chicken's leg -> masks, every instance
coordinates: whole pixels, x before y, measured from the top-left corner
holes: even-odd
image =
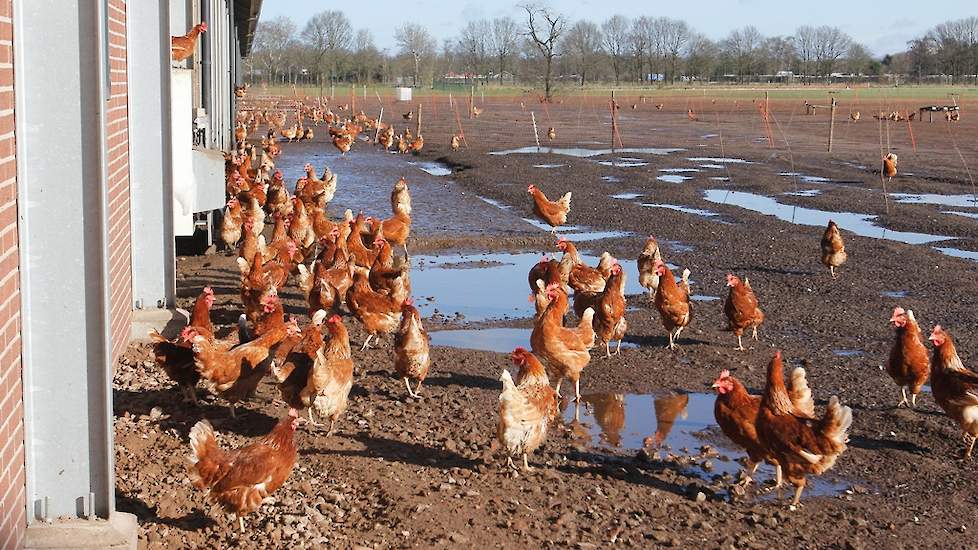
[[[419,380],[419,382],[416,389],[415,390],[415,397],[417,398],[421,398],[420,391],[421,385],[422,387],[423,380]]]
[[[753,328],[753,332],[752,336],[755,341],[758,341],[758,328],[756,324],[755,326],[751,327]]]
[[[805,486],[805,481],[803,477],[800,484],[796,486],[794,498],[791,504],[792,507],[799,506],[800,498]]]
[[[755,473],[758,468],[760,464],[759,462],[754,462],[748,459],[749,474],[746,468],[743,472],[743,476],[742,480],[737,484],[744,487],[750,484],[753,480],[751,476]]]
[[[833,266],[830,265],[830,272],[833,279],[836,278],[836,274]]]
[[[576,402],[580,402],[581,398],[580,389],[580,382],[579,377],[574,381],[575,385],[575,400]]]
[[[916,399],[917,395],[916,393],[912,393],[911,396],[911,408],[915,409],[916,405]]]
[[[516,469],[516,467],[513,461],[511,456],[507,456],[507,467],[514,470]]]
[[[408,392],[408,395],[413,398],[417,397],[417,396],[412,389],[410,385],[409,379],[408,377],[404,377],[403,379]]]
[[[623,339],[619,339],[616,350],[615,355],[620,355],[622,343]]]
[[[607,359],[611,358],[610,345],[610,341],[607,341],[605,342],[606,346],[606,354],[605,358]]]
[[[669,344],[668,342],[667,348],[671,350],[675,349],[674,338],[672,331],[668,332]]]
[[[966,460],[971,458],[972,452],[975,445],[976,441],[978,441],[978,437],[970,434],[966,434],[965,437],[966,441],[970,439],[970,442],[965,452],[964,457]]]
[[[368,348],[370,340],[372,339],[374,335],[373,334],[369,334],[365,340],[361,348],[361,352]]]
[[[734,348],[735,350],[740,351],[745,351],[745,349],[742,344],[742,335],[738,334],[737,337],[738,342],[738,346]]]
[[[327,437],[333,434],[335,429],[336,419],[331,417],[329,427],[326,434]]]
[[[561,396],[560,390],[563,377],[559,377],[556,382],[555,391],[557,397],[560,398]]]
[[[533,469],[528,463],[528,457],[527,453],[523,453],[523,467],[524,471],[532,471]]]
[[[240,533],[244,534],[245,532],[244,524],[242,516],[238,516],[238,520]]]
[[[235,407],[236,406],[232,403],[228,405],[230,413],[230,417],[232,418],[236,418]]]
[[[314,416],[313,407],[310,407],[308,411],[309,415],[309,422],[312,426],[316,426],[317,427],[322,425],[315,421]]]
[[[906,387],[905,386],[901,386],[901,388],[902,400],[898,403],[897,408],[904,406],[909,404],[907,397],[906,391]]]

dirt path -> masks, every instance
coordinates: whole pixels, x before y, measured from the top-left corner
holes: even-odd
[[[452,155],[436,138],[421,159],[380,156],[359,143],[347,161],[322,156],[341,175],[336,204],[387,216],[389,189],[408,159],[450,162],[451,177],[409,172],[417,222],[412,243],[416,278],[429,277],[432,298],[425,313],[430,330],[528,328],[524,259],[554,250],[548,233],[519,220],[531,214],[525,186],[533,182],[550,195],[573,189],[571,221],[590,230],[630,231],[631,236],[581,242],[580,249],[596,254],[606,250],[632,265],[648,233],[661,237],[667,261],[693,271],[694,319],[674,353],[664,348],[666,334],[644,295],[629,295],[629,347],[610,362],[595,355],[582,377],[582,392],[589,396],[577,423],[570,403],[544,447],[532,457],[534,472],[515,476],[503,471],[494,443],[499,376],[508,359],[499,352],[434,347],[432,373],[420,401],[408,399],[392,373],[391,342],[355,356],[358,369],[349,412],[332,438],[300,428],[298,467],[272,504],[247,518],[249,533],[242,538],[228,518],[209,519],[204,498],[186,482],[187,432],[200,417],[211,419],[224,444],[237,445],[268,430],[285,411],[272,384],[264,383],[245,413],[231,420],[221,403],[208,398],[199,410],[186,406],[142,345],[133,345],[119,365],[116,381],[118,508],[139,515],[142,541],[150,547],[420,547],[663,546],[849,548],[974,545],[976,462],[961,463],[961,433],[926,394],[916,411],[894,408],[900,393],[881,368],[892,338],[886,322],[895,304],[914,309],[924,328],[940,323],[953,333],[965,364],[973,366],[978,343],[978,263],[941,254],[934,246],[978,251],[978,226],[973,218],[944,211],[978,212],[972,205],[901,204],[893,197],[886,215],[877,174],[871,172],[878,150],[876,126],[854,125],[835,154],[816,153],[815,121],[799,119],[786,107],[779,112],[793,148],[759,146],[755,115],[742,106],[721,118],[722,150],[712,122],[689,123],[678,106],[669,113],[628,112],[626,144],[686,149],[665,155],[634,153],[587,158],[548,154],[487,155],[492,150],[526,145],[526,137],[502,124],[524,115],[519,105],[490,105],[483,117],[470,123],[471,149]],[[854,410],[850,448],[797,512],[769,495],[731,493],[736,454],[709,423],[709,385],[721,369],[729,369],[756,393],[763,387],[764,368],[775,348],[793,365],[805,365],[819,408],[834,394]],[[916,245],[854,234],[840,221],[850,258],[835,281],[817,259],[821,227],[790,223],[812,215],[799,208],[878,216],[862,221],[888,230],[955,238]],[[230,326],[240,309],[233,258],[219,255],[179,259],[180,302],[185,307],[205,283],[216,286],[215,322]],[[727,271],[748,276],[768,316],[759,340],[740,353],[723,327],[721,301]],[[927,163],[910,153],[900,167],[916,176],[901,175],[888,186],[891,192],[967,195],[972,191],[962,166]],[[574,130],[576,105],[551,108],[563,146],[598,148],[569,142],[595,140],[598,108],[580,131]],[[786,221],[736,205],[731,191],[753,193],[789,206]],[[488,347],[510,345],[512,333],[463,334]],[[640,452],[641,439],[652,432],[667,431],[663,449]],[[935,147],[942,129],[919,124],[917,141]],[[327,144],[284,146],[299,161]],[[381,171],[378,180],[345,175],[345,167]],[[284,294],[291,309],[304,311],[294,286]],[[644,203],[710,211],[707,217]],[[350,320],[352,341],[363,342],[359,324]],[[447,134],[449,126],[432,124],[430,135]],[[690,177],[678,184],[658,179],[662,175]],[[625,167],[598,163],[625,157]],[[717,161],[718,157],[748,160],[752,164]],[[832,181],[780,175],[786,171]],[[479,131],[495,129],[492,144]],[[642,197],[612,198],[626,192]]]

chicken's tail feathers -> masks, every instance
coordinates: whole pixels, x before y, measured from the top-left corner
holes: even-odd
[[[845,445],[848,440],[848,433],[852,423],[852,411],[850,407],[841,405],[837,396],[832,396],[829,401],[825,415],[822,420],[822,435],[840,452],[845,449]]]
[[[805,369],[801,367],[797,367],[792,371],[789,392],[789,396],[797,414],[810,418],[814,418],[815,413],[811,390],[808,384]]]
[[[563,195],[557,202],[566,208],[570,208],[571,198],[573,193],[569,191]]]

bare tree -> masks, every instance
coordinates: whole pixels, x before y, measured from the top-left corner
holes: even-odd
[[[550,102],[551,96],[552,68],[554,58],[559,54],[557,50],[558,42],[564,30],[565,21],[563,14],[555,13],[547,8],[538,7],[531,4],[526,4],[521,7],[527,12],[527,35],[544,59],[545,63],[545,99]]]
[[[380,63],[380,54],[377,49],[374,42],[373,36],[369,29],[361,29],[357,31],[354,42],[352,56],[356,78],[358,83],[371,81],[378,70]]]
[[[721,56],[721,52],[719,46],[714,42],[708,38],[702,35],[694,33],[690,39],[685,53],[686,57],[686,73],[689,77],[709,80],[713,75],[717,67],[718,60]]]
[[[435,41],[426,29],[420,25],[415,23],[405,23],[395,31],[395,39],[399,47],[402,54],[410,55],[413,59],[414,63],[413,85],[417,86],[419,81],[421,64],[422,60],[433,55],[435,51],[436,45]]]
[[[602,33],[602,42],[604,49],[611,58],[615,79],[615,84],[617,87],[620,83],[621,64],[628,47],[630,22],[625,16],[619,15],[614,15],[603,23],[601,27]]]
[[[651,27],[653,19],[645,16],[641,16],[632,23],[629,33],[629,50],[635,60],[638,78],[640,82],[646,81],[644,66],[644,57],[648,47],[647,40],[651,33],[648,29]]]
[[[588,21],[578,21],[568,30],[562,43],[562,49],[573,59],[579,74],[581,87],[585,85],[587,75],[593,66],[601,49],[602,40],[600,30],[596,24]]]
[[[741,81],[748,79],[755,74],[760,55],[763,38],[757,29],[752,26],[747,26],[742,29],[733,30],[723,42],[723,49],[726,55],[730,58]]]
[[[667,75],[671,82],[675,83],[678,70],[680,56],[690,40],[693,34],[691,29],[685,21],[663,18],[660,21],[661,41],[663,53],[668,61],[668,68]]]
[[[273,79],[283,66],[284,62],[295,42],[296,26],[291,20],[285,17],[279,17],[266,21],[262,21],[258,24],[250,57],[262,68],[265,78]]]
[[[845,63],[849,73],[858,75],[861,74],[873,73],[872,66],[875,61],[867,48],[861,44],[853,42],[848,49],[845,58]]]
[[[794,38],[796,48],[800,64],[800,72],[806,76],[813,76],[813,65],[815,60],[816,40],[816,29],[808,25],[797,28]]]
[[[353,37],[352,25],[343,12],[339,11],[325,11],[312,16],[302,32],[302,38],[316,55],[316,65],[320,75],[320,91],[322,95],[322,76],[324,64],[328,69],[330,83],[335,80],[340,57],[348,51],[351,45]]]
[[[482,19],[475,21],[470,21],[462,30],[457,44],[464,61],[468,68],[476,75],[488,73],[488,62],[490,54],[490,48],[491,26],[488,20]]]
[[[498,71],[499,82],[502,84],[503,78],[507,61],[517,49],[519,33],[517,22],[510,17],[493,18],[492,25],[492,31],[490,37],[490,47],[496,59]]]
[[[815,29],[815,60],[820,74],[828,78],[833,73],[836,62],[846,54],[852,43],[852,39],[845,33],[836,27],[822,26]]]

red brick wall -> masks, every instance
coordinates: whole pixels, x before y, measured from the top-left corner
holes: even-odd
[[[111,303],[112,352],[114,360],[123,352],[128,342],[131,328],[132,308],[131,237],[128,140],[126,22],[126,0],[109,0],[108,13],[109,53],[111,87],[105,134],[108,148],[109,256]]]
[[[26,519],[25,515],[26,497],[24,459],[23,404],[21,361],[19,274],[16,163],[15,152],[12,35],[12,0],[0,0],[0,548],[18,548],[22,543]]]

